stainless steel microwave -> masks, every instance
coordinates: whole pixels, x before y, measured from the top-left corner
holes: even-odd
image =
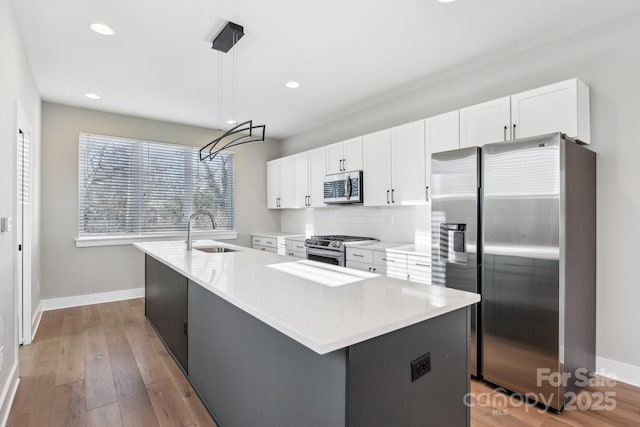
[[[324,181],[324,203],[329,204],[363,203],[363,171],[349,171],[325,176]]]

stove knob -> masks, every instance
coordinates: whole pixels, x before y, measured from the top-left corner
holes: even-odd
[[[309,244],[313,241],[310,239],[306,239],[305,242],[305,244]]]
[[[340,242],[336,242],[335,245],[336,249],[337,248],[341,247],[342,243]]]

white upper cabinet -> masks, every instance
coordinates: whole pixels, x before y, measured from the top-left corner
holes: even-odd
[[[585,143],[590,143],[589,96],[589,88],[584,83],[577,79],[572,79],[521,93],[511,96],[511,112],[512,126],[511,131],[513,139],[547,134],[557,132],[562,132]]]
[[[363,140],[364,164],[364,202],[365,206],[411,205],[422,204],[426,202],[425,149],[425,135],[424,120],[410,123],[364,136]]]
[[[343,147],[343,143],[339,142],[326,146],[326,168],[327,174],[333,174],[341,172],[343,170],[342,165],[344,156]]]
[[[417,205],[426,203],[426,194],[425,169],[426,165],[425,144],[425,121],[421,120],[392,128],[391,133],[391,198],[392,204],[401,205]]]
[[[324,195],[324,178],[326,174],[326,152],[325,148],[320,148],[309,152],[309,198],[308,203],[310,207],[321,207],[326,205],[323,203]]]
[[[460,148],[480,146],[490,143],[505,141],[511,139],[510,130],[511,119],[510,96],[498,99],[466,108],[460,109]]]
[[[295,199],[294,190],[294,161],[293,157],[287,157],[280,159],[280,201],[279,208],[291,208],[295,206],[294,197]]]
[[[326,168],[327,174],[333,174],[348,171],[360,170],[363,169],[363,138],[362,136],[326,146]]]
[[[426,119],[425,123],[426,135],[426,144],[430,147],[430,153],[436,153],[453,150],[460,148],[460,116],[459,111],[454,111]]]
[[[294,176],[293,183],[293,208],[299,208],[308,206],[309,192],[309,156],[308,151],[294,156],[293,157]]]
[[[344,151],[343,170],[346,171],[355,171],[363,169],[363,138],[364,137],[360,136],[355,138],[350,139],[343,142]]]
[[[363,137],[364,168],[363,172],[364,202],[365,206],[385,206],[391,204],[391,129],[381,131],[370,134]]]
[[[280,189],[280,169],[279,160],[274,160],[267,162],[267,209],[275,209],[279,207]]]

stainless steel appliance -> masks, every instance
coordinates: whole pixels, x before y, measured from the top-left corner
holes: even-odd
[[[537,400],[550,408],[562,410],[568,393],[577,390],[586,376],[595,370],[595,153],[558,133],[548,135],[435,154],[432,158],[432,284],[482,293],[482,302],[472,313],[471,355],[472,374],[494,384]]]
[[[482,335],[482,374],[485,380],[515,392],[526,394],[557,411],[563,408],[567,392],[577,390],[582,376],[595,370],[595,300],[596,154],[557,133],[505,143],[487,145],[482,150],[483,218]],[[557,378],[568,378],[565,382]]]
[[[480,182],[480,148],[475,147],[451,151],[432,155],[431,171],[432,203],[432,284],[478,293],[480,292],[480,269],[479,236],[481,187]],[[478,328],[479,306],[474,304],[471,309],[471,356],[471,375],[478,377],[480,342]]]
[[[324,197],[323,201],[327,204],[348,204],[363,203],[363,171],[351,171],[335,174],[325,176],[323,190]]]
[[[307,259],[331,264],[341,266],[345,266],[346,262],[346,252],[345,243],[356,243],[360,242],[364,243],[377,240],[377,239],[366,237],[347,236],[341,235],[327,235],[323,236],[314,236],[305,240]]]

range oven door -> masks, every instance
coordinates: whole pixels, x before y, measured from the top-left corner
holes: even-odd
[[[345,259],[344,252],[307,247],[306,252],[308,260],[316,261],[338,266],[345,266]]]

